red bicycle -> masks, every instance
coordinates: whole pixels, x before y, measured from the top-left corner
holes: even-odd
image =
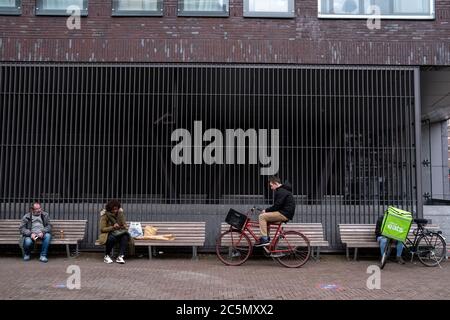
[[[246,212],[242,228],[237,228],[232,226],[218,237],[216,243],[216,253],[220,261],[227,265],[236,266],[243,264],[250,256],[253,250],[253,245],[250,236],[256,242],[259,238],[252,229],[253,226],[259,229],[259,222],[250,219],[248,214],[257,211],[263,211],[259,208],[254,207]],[[311,252],[310,243],[307,237],[299,232],[290,230],[285,232],[281,223],[272,223],[268,225],[268,232],[270,237],[271,226],[276,226],[276,230],[268,247],[263,247],[265,255],[275,260],[285,267],[296,268],[303,266],[308,261]]]

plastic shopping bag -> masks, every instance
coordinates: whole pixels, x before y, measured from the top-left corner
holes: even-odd
[[[130,222],[129,228],[128,233],[129,231],[130,236],[134,238],[139,237],[143,235],[142,227],[140,222]]]

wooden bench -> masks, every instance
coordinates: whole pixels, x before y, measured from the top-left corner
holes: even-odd
[[[148,225],[152,226],[158,229],[156,235],[171,234],[176,238],[173,240],[139,240],[135,239],[135,246],[144,246],[148,247],[149,259],[152,259],[152,247],[161,246],[173,247],[188,246],[192,246],[192,259],[197,259],[197,247],[204,246],[205,240],[205,232],[206,222],[141,222],[143,230]],[[94,244],[100,245],[97,240]]]
[[[323,227],[321,223],[289,223],[283,225],[284,231],[293,230],[303,233],[309,240],[312,252],[311,253],[313,258],[320,259],[320,247],[328,247],[329,243],[324,238],[324,234]],[[221,233],[227,231],[230,227],[230,225],[224,222],[221,225]],[[259,237],[261,236],[259,228],[252,227],[252,231]],[[275,227],[271,227],[271,233],[275,233]],[[314,257],[314,250],[317,253]],[[250,239],[253,239],[253,237],[249,235]]]
[[[52,227],[51,235],[52,235],[51,245],[65,245],[68,259],[70,256],[70,245],[76,245],[76,255],[78,255],[78,242],[84,239],[86,230],[87,220],[50,220]],[[0,222],[0,244],[19,244],[20,233],[19,228],[22,220],[14,219],[2,219]],[[63,233],[63,238],[60,237]]]
[[[354,260],[357,260],[358,250],[360,248],[379,248],[379,244],[375,238],[375,224],[339,224],[339,229],[341,241],[346,247],[346,256],[348,260],[350,260],[349,253],[349,249],[352,248],[354,249]],[[412,242],[414,239],[413,231],[417,228],[417,224],[412,224],[408,237]],[[439,229],[437,225],[426,225],[425,228],[432,230],[438,230]]]

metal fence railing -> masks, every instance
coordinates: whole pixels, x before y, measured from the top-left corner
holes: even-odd
[[[198,212],[207,212],[212,220],[223,221],[224,207],[271,203],[272,196],[267,186],[267,174],[275,173],[292,184],[297,204],[296,221],[322,222],[327,229],[327,235],[333,246],[340,245],[335,226],[340,222],[373,223],[389,204],[409,210],[417,210],[416,144],[417,135],[416,116],[419,111],[413,68],[383,68],[361,67],[224,65],[20,64],[4,63],[0,66],[0,213],[2,218],[19,217],[33,199],[40,199],[55,216],[81,218],[98,211],[108,198],[119,198],[126,206],[131,219],[173,219],[184,214],[183,219],[202,219]],[[86,245],[92,244],[98,230],[94,221]],[[96,215],[88,219],[98,220]]]

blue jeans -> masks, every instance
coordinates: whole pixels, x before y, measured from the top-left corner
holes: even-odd
[[[39,255],[47,257],[48,251],[49,246],[51,241],[51,234],[49,233],[45,233],[42,242],[41,254]],[[25,237],[23,247],[25,256],[26,255],[30,255],[32,247],[34,246],[34,241],[30,238],[32,237]]]
[[[387,242],[387,238],[383,236],[379,236],[377,239],[377,240],[380,244],[381,255],[383,255]],[[397,241],[393,240],[396,242],[396,256],[399,257],[401,256],[403,249],[403,243],[399,241]]]

